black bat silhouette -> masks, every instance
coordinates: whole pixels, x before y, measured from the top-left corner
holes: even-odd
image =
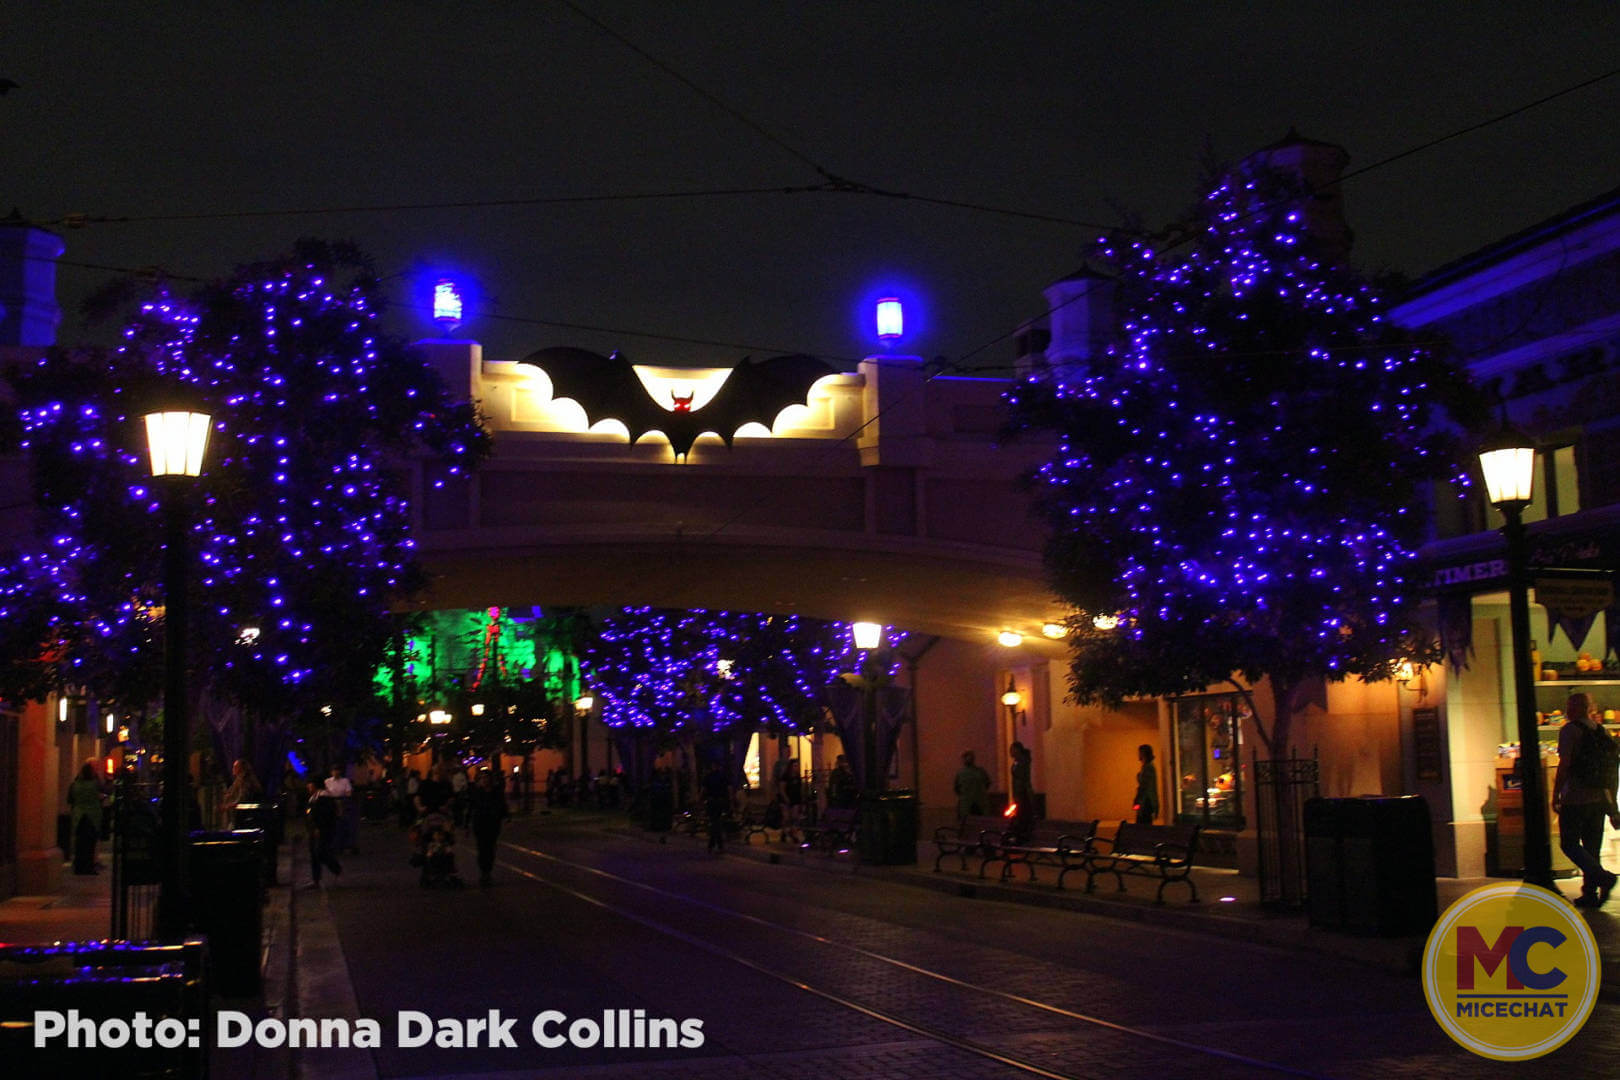
[[[629,361],[617,352],[608,357],[580,348],[556,347],[536,351],[519,362],[539,367],[551,378],[554,397],[569,397],[583,406],[590,424],[610,417],[626,424],[631,442],[654,429],[665,432],[678,459],[686,456],[696,438],[707,430],[717,433],[729,448],[737,429],[753,420],[769,427],[781,409],[793,403],[803,404],[814,381],[837,370],[811,355],[786,355],[760,361],[745,358],[737,364],[713,398],[699,409],[682,408],[678,399],[675,412],[663,407],[651,397]]]

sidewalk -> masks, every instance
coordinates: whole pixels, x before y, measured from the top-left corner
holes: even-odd
[[[65,870],[60,889],[53,894],[12,897],[0,902],[0,945],[48,945],[56,943],[108,940],[111,929],[111,872],[105,866],[111,855],[103,848],[103,870],[95,875],[79,876]],[[298,1015],[293,979],[295,958],[293,898],[289,885],[292,866],[290,842],[279,849],[277,884],[270,889],[263,915],[261,954],[262,986],[257,998],[211,998],[212,1009],[228,1008],[243,1011],[254,1017]],[[249,1049],[211,1052],[211,1075],[249,1080],[284,1080],[291,1075],[292,1064],[287,1050],[261,1048],[250,1043]]]

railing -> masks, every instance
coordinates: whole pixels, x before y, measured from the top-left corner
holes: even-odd
[[[1319,762],[1313,750],[1313,757],[1264,760],[1254,759],[1260,902],[1266,906],[1294,909],[1303,908],[1306,898],[1305,834],[1303,812],[1305,802],[1319,794]]]

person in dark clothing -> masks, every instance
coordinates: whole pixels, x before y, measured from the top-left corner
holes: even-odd
[[[1141,744],[1138,751],[1141,767],[1136,777],[1137,785],[1134,800],[1135,820],[1137,824],[1154,824],[1158,811],[1158,782],[1154,759],[1155,755],[1152,746],[1148,744]]]
[[[491,885],[496,846],[502,822],[508,813],[504,794],[497,786],[494,775],[489,768],[480,771],[468,794],[469,811],[472,831],[476,842],[480,886]]]
[[[92,875],[98,872],[96,864],[96,846],[102,818],[103,793],[92,762],[86,761],[68,790],[68,802],[71,814],[70,836],[73,848],[73,872],[77,875]]]
[[[341,875],[342,868],[335,855],[334,850],[338,820],[338,804],[336,799],[327,795],[321,783],[312,779],[308,785],[306,812],[306,828],[311,865],[312,887],[320,885],[323,867],[328,868],[336,875]]]
[[[723,853],[725,834],[731,809],[732,796],[731,787],[721,763],[716,762],[711,765],[703,783],[703,792],[708,821],[708,851]]]
[[[851,809],[857,805],[859,792],[857,783],[850,766],[846,755],[840,754],[836,759],[834,768],[828,778],[828,808]]]
[[[1015,741],[1010,746],[1011,770],[1010,794],[1015,805],[1013,820],[1015,835],[1022,839],[1030,836],[1035,820],[1034,794],[1032,780],[1032,755],[1021,741]]]
[[[443,811],[445,807],[452,800],[453,791],[447,779],[445,766],[441,763],[433,765],[428,778],[420,783],[415,800],[416,808],[420,815]]]

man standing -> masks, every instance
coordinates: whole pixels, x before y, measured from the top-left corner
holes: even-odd
[[[1020,839],[1027,838],[1030,834],[1035,818],[1034,794],[1032,780],[1032,755],[1020,740],[1010,745],[1011,769],[1010,795],[1015,807],[1014,818],[1014,831]]]
[[[341,764],[333,764],[324,785],[325,796],[332,798],[337,817],[333,842],[334,849],[358,855],[358,834],[353,785]]]
[[[1552,807],[1558,817],[1561,849],[1583,873],[1582,893],[1574,902],[1577,907],[1597,907],[1607,901],[1618,877],[1601,866],[1600,853],[1605,816],[1615,828],[1620,828],[1620,811],[1616,805],[1617,768],[1620,764],[1620,750],[1590,710],[1590,701],[1586,693],[1573,693],[1566,699],[1566,722],[1560,730],[1558,743],[1559,761],[1554,777]]]
[[[961,756],[962,765],[953,780],[953,790],[957,797],[956,810],[959,821],[971,816],[982,816],[988,813],[988,794],[991,782],[988,772],[976,764],[974,750],[965,750]]]

